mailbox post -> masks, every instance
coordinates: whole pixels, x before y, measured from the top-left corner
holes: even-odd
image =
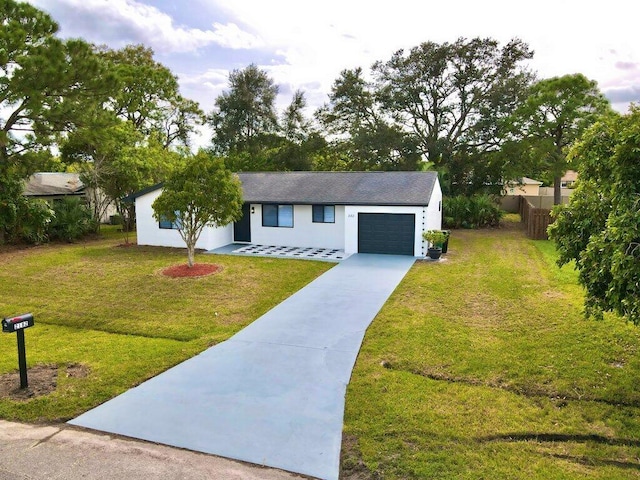
[[[29,313],[18,316],[5,318],[2,321],[2,331],[5,333],[10,333],[17,332],[18,359],[20,375],[20,389],[28,388],[25,341],[24,333],[24,329],[34,325],[34,318],[32,314]]]

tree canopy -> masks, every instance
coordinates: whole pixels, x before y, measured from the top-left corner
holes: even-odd
[[[275,106],[275,101],[278,89],[271,78],[253,63],[243,70],[233,70],[229,76],[229,90],[222,93],[215,101],[215,108],[210,117],[210,122],[214,130],[213,141],[214,152],[225,154],[241,151],[254,151],[258,149],[259,142],[269,135],[278,132],[278,121]]]
[[[242,191],[239,179],[225,168],[223,159],[211,157],[201,150],[198,154],[186,160],[184,167],[174,170],[164,183],[162,193],[153,203],[154,217],[159,221],[167,221],[176,225],[177,229],[187,248],[189,268],[193,266],[196,244],[205,226],[224,226],[240,218],[242,211]]]
[[[534,157],[528,163],[535,171],[553,179],[554,187],[554,204],[560,204],[560,180],[569,167],[567,160],[567,148],[592,124],[602,115],[610,111],[609,102],[599,90],[596,81],[588,80],[582,73],[540,80],[532,85],[525,100],[521,103],[512,116],[512,131],[522,139],[522,144],[527,147],[523,150]]]
[[[55,141],[57,136],[87,123],[88,119],[82,106],[87,98],[103,95],[110,89],[113,80],[104,65],[93,53],[92,46],[81,40],[62,41],[55,36],[58,26],[50,16],[27,3],[6,0],[0,3],[0,111],[4,112],[0,120],[0,181],[10,175],[26,176],[33,172],[21,167],[21,159],[45,149]]]
[[[306,99],[304,93],[300,90],[295,91],[290,104],[279,114],[276,108],[275,103],[279,88],[265,71],[252,64],[243,70],[234,70],[229,77],[229,89],[216,98],[214,110],[209,117],[209,122],[214,129],[211,149],[213,153],[224,156],[227,166],[235,171],[264,170],[311,170],[313,154],[325,148],[324,138],[311,128],[310,121],[305,117]]]
[[[23,178],[53,163],[49,147],[61,137],[91,121],[84,107],[88,98],[100,97],[110,90],[113,80],[104,65],[94,54],[91,46],[81,40],[60,40],[55,35],[59,27],[50,16],[27,3],[5,0],[0,3],[0,135],[0,239],[40,241],[40,235],[21,234],[27,231],[41,231],[49,220],[47,216],[33,213],[45,211],[34,203],[22,197]]]
[[[114,125],[98,129],[82,129],[70,135],[68,140],[62,145],[61,152],[62,157],[67,163],[75,165],[76,170],[80,172],[83,184],[88,187],[92,195],[91,202],[96,218],[100,218],[108,203],[114,204],[122,218],[125,234],[135,228],[135,213],[134,204],[123,202],[123,198],[147,186],[163,181],[180,162],[180,156],[177,152],[164,148],[163,141],[159,134],[153,134],[146,138],[130,121],[118,120]]]
[[[422,158],[442,172],[459,191],[467,190],[469,185],[482,185],[501,180],[501,172],[496,157],[489,155],[500,149],[506,137],[504,122],[522,99],[533,77],[522,64],[533,55],[527,45],[520,40],[514,39],[501,48],[493,38],[460,39],[452,43],[425,42],[407,51],[400,50],[394,53],[389,60],[376,62],[372,67],[371,80],[366,80],[362,69],[345,70],[335,82],[328,103],[316,114],[327,133],[333,137],[332,145],[347,158],[347,165],[359,169],[398,170],[423,168]]]
[[[154,60],[152,50],[141,45],[129,45],[119,50],[111,50],[103,47],[97,50],[116,79],[117,84],[107,103],[107,108],[113,112],[117,118],[129,121],[135,128],[146,136],[155,135],[166,149],[176,141],[187,146],[189,134],[194,131],[195,125],[203,123],[204,115],[196,102],[186,99],[180,95],[177,77],[165,66]]]
[[[154,60],[152,50],[139,45],[130,45],[118,50],[111,50],[105,47],[95,49],[96,55],[107,67],[114,77],[113,87],[105,97],[95,97],[85,107],[87,117],[92,116],[92,122],[69,133],[61,143],[62,158],[82,173],[82,180],[94,195],[91,202],[96,216],[104,207],[106,202],[114,203],[123,220],[124,231],[128,232],[135,227],[135,211],[132,204],[122,202],[122,198],[144,187],[164,179],[179,157],[174,150],[188,145],[188,137],[198,123],[202,123],[203,115],[196,103],[180,96],[177,79],[169,69]]]
[[[585,306],[588,314],[601,317],[603,312],[612,311],[640,325],[640,163],[637,158],[640,147],[640,107],[632,107],[630,113],[623,116],[611,115],[601,120],[586,131],[570,152],[570,160],[577,164],[580,175],[578,184],[567,206],[555,206],[553,213],[556,219],[549,229],[549,235],[556,243],[560,255],[559,260],[560,266],[574,260],[579,273],[579,278],[586,290]]]
[[[324,127],[328,135],[333,137],[332,148],[334,152],[347,161],[336,165],[351,170],[416,170],[421,159],[417,142],[396,125],[392,125],[382,110],[373,85],[365,80],[361,67],[353,70],[344,70],[333,84],[328,103],[316,112],[316,116]]]
[[[422,154],[437,167],[448,167],[454,155],[462,149],[487,150],[500,144],[499,133],[494,126],[498,115],[507,115],[514,106],[532,77],[522,64],[534,55],[527,44],[517,39],[512,40],[501,48],[496,40],[488,38],[460,39],[452,43],[425,42],[407,52],[399,49],[387,62],[377,62],[373,66],[376,87],[382,107],[395,123],[416,137]]]

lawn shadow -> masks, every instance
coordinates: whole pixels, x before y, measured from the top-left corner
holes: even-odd
[[[475,438],[480,442],[494,442],[499,441],[516,442],[525,441],[548,442],[571,442],[582,443],[591,442],[615,446],[621,446],[640,447],[640,440],[632,439],[619,439],[593,434],[567,434],[545,433],[509,433],[507,434],[493,435]]]

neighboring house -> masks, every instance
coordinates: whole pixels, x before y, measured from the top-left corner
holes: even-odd
[[[564,188],[573,188],[575,185],[578,179],[578,172],[572,170],[568,170],[561,179],[561,187]]]
[[[442,207],[442,194],[436,172],[281,172],[259,173],[238,173],[243,189],[243,217],[236,223],[223,227],[205,227],[196,246],[208,250],[234,243],[250,243],[263,245],[324,248],[343,250],[347,253],[378,253],[399,254],[424,257],[427,246],[421,237],[424,230],[441,229]],[[174,225],[167,222],[157,222],[153,217],[152,203],[162,192],[162,184],[158,184],[131,195],[130,200],[135,200],[138,244],[146,245],[185,247]]]
[[[39,172],[32,175],[26,182],[24,191],[24,195],[31,198],[36,198],[48,201],[51,205],[54,201],[70,196],[79,197],[93,208],[95,202],[100,203],[101,222],[105,223],[109,221],[111,215],[116,213],[115,205],[110,204],[99,190],[95,192],[91,189],[85,187],[80,179],[80,174],[76,173],[56,172]]]
[[[86,198],[86,194],[85,187],[80,180],[79,174],[75,173],[45,172],[40,172],[32,175],[27,181],[25,186],[24,195],[28,197],[37,198],[49,201],[60,199],[70,196],[74,196]]]
[[[511,181],[505,182],[502,194],[505,195],[512,195],[535,196],[539,196],[539,188],[544,183],[527,177],[523,177]]]

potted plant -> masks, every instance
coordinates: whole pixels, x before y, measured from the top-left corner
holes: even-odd
[[[428,254],[429,258],[434,259],[439,259],[442,253],[442,246],[447,239],[447,234],[440,230],[428,230],[423,233],[423,239],[429,242]]]

